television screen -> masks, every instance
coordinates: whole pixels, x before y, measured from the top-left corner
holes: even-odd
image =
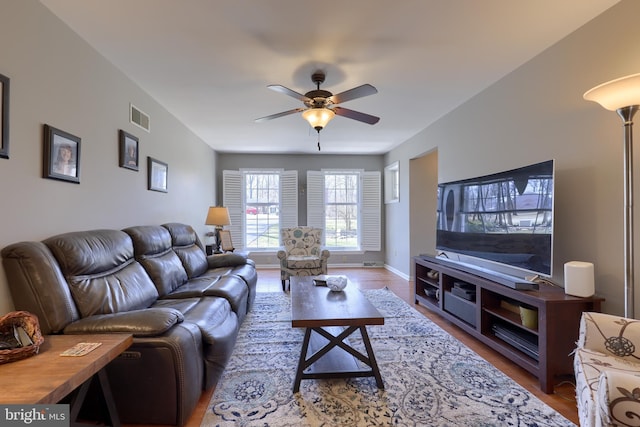
[[[552,272],[554,160],[543,162],[485,176],[438,184],[438,200],[436,246],[437,250],[485,260],[549,277]]]

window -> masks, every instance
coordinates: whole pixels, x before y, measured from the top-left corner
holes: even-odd
[[[324,181],[325,203],[325,212],[324,216],[325,230],[325,245],[329,248],[345,247],[346,248],[358,248],[358,211],[360,197],[359,196],[359,173],[326,173]]]
[[[367,250],[376,251],[380,250],[381,233],[380,172],[366,172],[359,170],[328,170],[319,172],[310,170],[307,174],[307,225],[324,228],[324,245],[331,250]]]
[[[384,173],[385,197],[385,203],[395,203],[399,202],[399,162],[395,162],[390,165],[385,167]]]
[[[297,226],[297,171],[287,171],[271,169],[257,170],[251,170],[231,171],[227,170],[223,171],[223,205],[228,208],[231,224],[227,228],[232,233],[235,249],[258,250],[277,250],[280,246],[280,228]]]
[[[280,172],[244,172],[244,212],[245,234],[245,249],[266,249],[279,247],[279,229],[280,179]]]

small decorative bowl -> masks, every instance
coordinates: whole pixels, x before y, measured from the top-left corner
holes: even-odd
[[[347,278],[343,276],[330,276],[332,277],[328,277],[326,283],[328,288],[332,291],[337,292],[341,291],[346,287],[347,283]]]

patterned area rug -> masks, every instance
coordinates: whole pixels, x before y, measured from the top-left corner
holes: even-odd
[[[243,323],[233,355],[216,389],[201,426],[328,426],[570,426],[574,425],[407,304],[388,289],[362,291],[385,317],[385,325],[367,327],[386,390],[377,389],[374,378],[322,380],[302,380],[299,394],[293,395],[292,388],[304,331],[290,326],[290,297],[283,293],[258,293],[253,310]],[[356,332],[349,340],[354,347],[364,349]]]

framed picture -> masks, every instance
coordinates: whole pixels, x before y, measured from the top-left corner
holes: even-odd
[[[53,179],[71,182],[79,184],[80,169],[81,139],[78,137],[46,124],[44,126],[44,146],[43,177]]]
[[[139,170],[139,141],[137,137],[128,133],[123,130],[119,130],[119,166],[125,168],[137,171]]]
[[[9,88],[10,78],[0,74],[0,158],[9,158]]]
[[[168,164],[155,159],[148,156],[148,190],[163,192],[168,192],[167,186],[168,180]]]
[[[224,252],[233,252],[234,248],[232,243],[231,234],[229,230],[220,230],[219,232],[220,244],[220,249]]]

